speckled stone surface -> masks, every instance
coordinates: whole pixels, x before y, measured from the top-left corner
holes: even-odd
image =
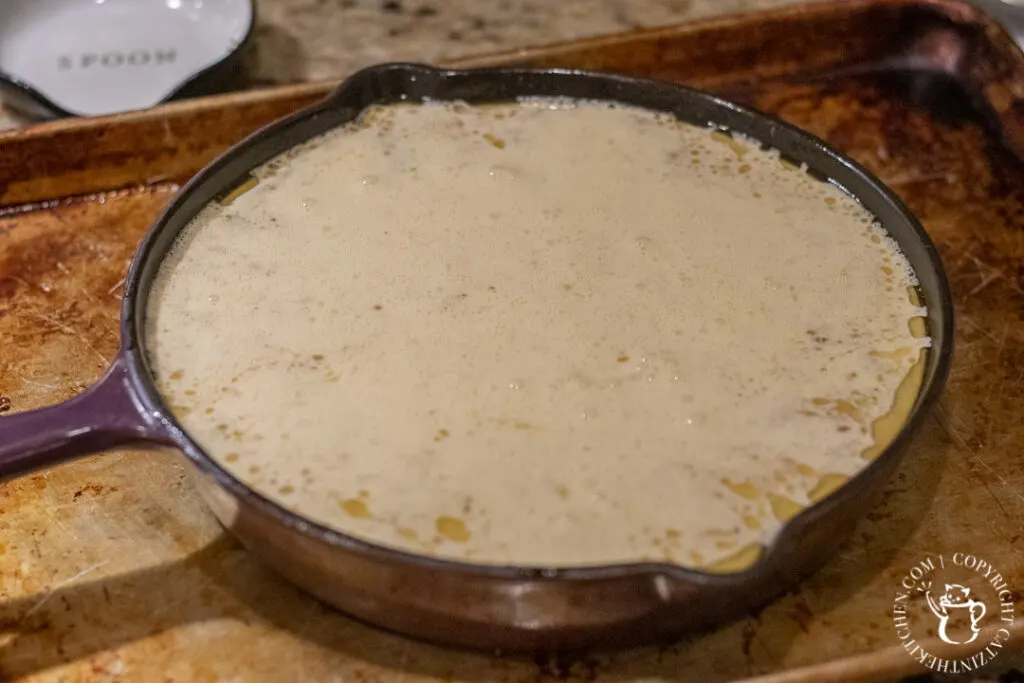
[[[409,60],[432,62],[444,59],[614,33],[632,29],[668,25],[718,14],[759,10],[793,4],[801,0],[257,0],[258,25],[248,61],[252,87],[316,80],[340,79],[358,68],[382,61]],[[17,116],[0,111],[0,129],[25,124]]]
[[[795,4],[799,0],[261,0],[254,62],[256,79],[265,83],[337,78],[370,63],[398,59],[431,61],[618,32],[637,28],[667,25],[716,14],[747,11]]]

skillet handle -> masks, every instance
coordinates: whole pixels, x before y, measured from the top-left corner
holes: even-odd
[[[124,355],[120,354],[102,378],[86,391],[64,402],[37,410],[0,416],[0,480],[24,474],[30,471],[112,448],[142,442],[173,443],[163,425],[147,413],[138,399]]]

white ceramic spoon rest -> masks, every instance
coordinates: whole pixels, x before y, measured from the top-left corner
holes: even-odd
[[[0,3],[0,84],[5,104],[35,116],[49,118],[72,115],[98,115],[148,107],[176,97],[201,94],[237,70],[236,57],[252,32],[256,14],[252,0],[5,0]]]

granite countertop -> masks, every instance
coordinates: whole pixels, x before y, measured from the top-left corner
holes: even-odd
[[[337,78],[371,63],[397,59],[431,61],[657,26],[668,25],[717,14],[750,11],[793,4],[799,0],[327,0],[325,0],[258,0],[259,22],[254,60],[256,82],[278,83]]]
[[[668,25],[718,14],[756,10],[794,4],[799,0],[257,0],[258,24],[248,66],[252,88],[307,81],[339,79],[361,67],[388,60],[415,60],[427,62],[650,27]],[[21,126],[27,121],[0,110],[0,129]]]

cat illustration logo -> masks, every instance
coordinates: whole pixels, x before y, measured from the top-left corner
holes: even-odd
[[[1014,620],[1014,592],[1005,576],[986,560],[972,554],[957,552],[950,555],[930,555],[913,566],[902,579],[892,606],[893,622],[897,637],[908,654],[929,670],[944,673],[960,673],[969,672],[984,666],[998,656],[1011,637]]]
[[[949,644],[959,645],[972,643],[976,640],[981,630],[979,623],[986,613],[986,607],[984,603],[970,598],[970,589],[959,584],[945,584],[946,592],[940,596],[937,601],[933,598],[930,589],[926,590],[926,599],[932,612],[939,620],[938,636],[945,642]],[[949,635],[947,631],[951,615],[950,610],[960,610],[964,610],[969,614],[970,624],[970,636],[965,640],[958,640]]]

